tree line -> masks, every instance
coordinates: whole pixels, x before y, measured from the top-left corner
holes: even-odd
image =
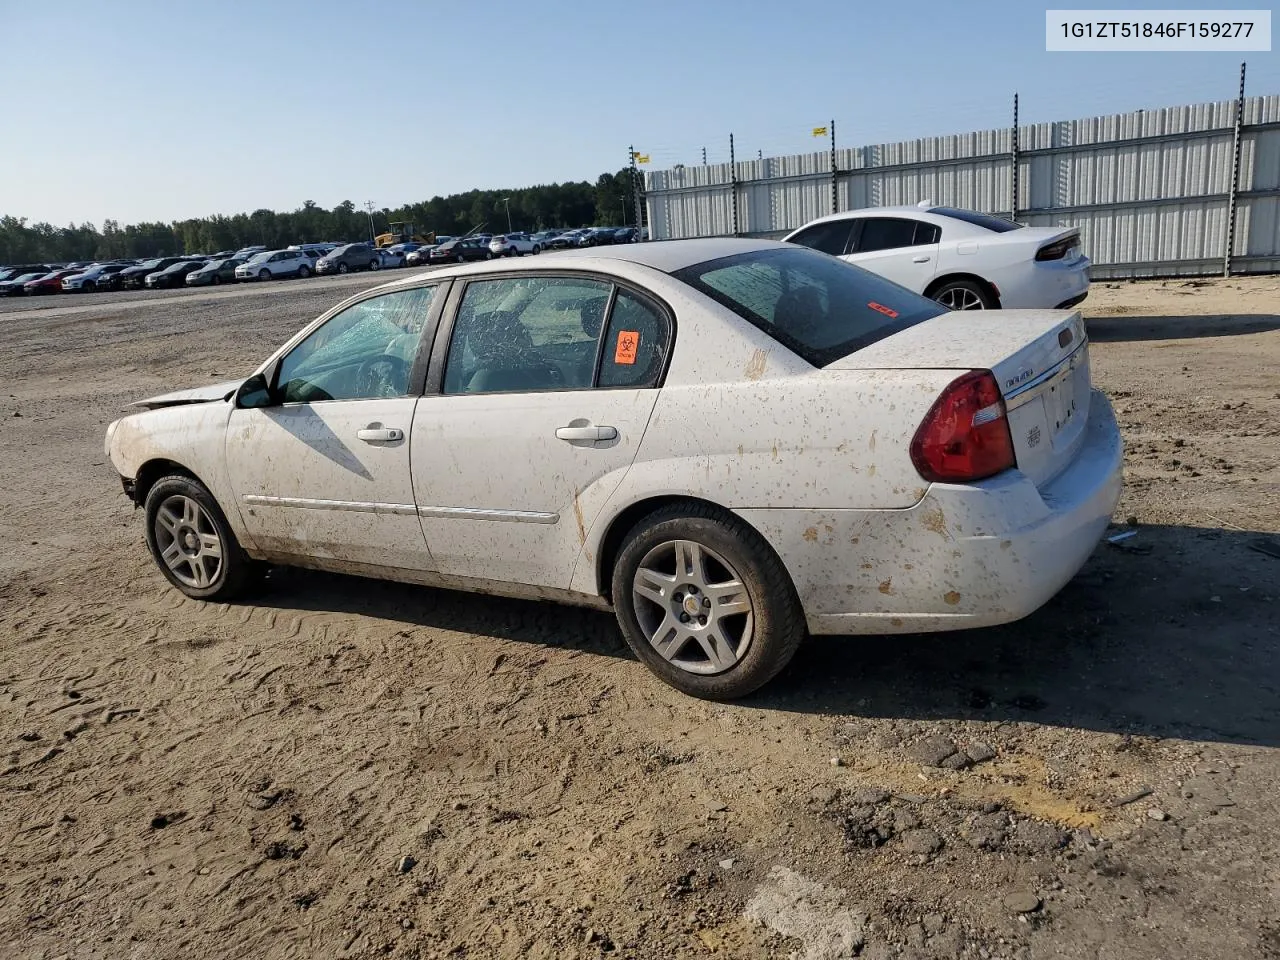
[[[0,264],[11,263],[170,256],[192,253],[210,253],[258,244],[274,248],[305,242],[369,240],[372,229],[381,234],[391,221],[412,221],[419,231],[456,236],[472,231],[507,232],[509,208],[511,229],[532,231],[554,227],[620,226],[635,222],[629,169],[599,175],[594,184],[588,181],[558,183],[506,190],[475,190],[370,213],[347,200],[328,210],[309,200],[292,213],[262,209],[230,216],[220,215],[169,222],[146,222],[121,226],[116,220],[106,219],[99,230],[92,222],[58,227],[9,215],[0,216]],[[637,176],[636,188],[642,191],[641,177]]]

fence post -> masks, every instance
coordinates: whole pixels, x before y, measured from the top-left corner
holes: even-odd
[[[635,214],[635,221],[638,237],[643,238],[642,203],[638,180],[638,175],[634,145],[629,148],[629,158],[630,182]]]
[[[731,171],[732,209],[732,232],[735,237],[739,235],[738,188],[738,183],[734,145],[734,135],[729,133],[729,146]]]
[[[1015,91],[1013,102],[1013,118],[1011,146],[1012,173],[1011,192],[1011,212],[1010,219],[1016,221],[1018,211],[1019,189],[1019,100],[1018,95]]]
[[[1231,177],[1228,200],[1226,247],[1224,254],[1223,277],[1231,277],[1233,251],[1236,228],[1237,197],[1239,191],[1241,148],[1241,138],[1245,91],[1246,63],[1241,62],[1239,92],[1235,110],[1233,137],[1233,155]]]
[[[833,214],[838,212],[838,187],[836,154],[835,137],[835,122],[833,118],[830,123],[830,156],[831,178],[831,211]]]

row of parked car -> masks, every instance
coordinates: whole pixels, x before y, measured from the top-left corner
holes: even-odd
[[[635,228],[582,228],[496,235],[484,233],[463,237],[437,236],[434,243],[405,242],[380,249],[367,242],[347,243],[328,242],[299,244],[275,251],[258,244],[233,251],[142,260],[126,259],[75,262],[67,264],[33,263],[0,267],[0,295],[7,296],[204,286],[235,282],[346,273],[356,270],[373,270],[534,254],[557,249],[635,242],[641,235]]]

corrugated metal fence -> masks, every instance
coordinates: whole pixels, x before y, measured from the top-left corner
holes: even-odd
[[[1226,101],[1019,127],[1017,143],[1017,220],[1032,225],[1078,225],[1097,277],[1221,273],[1227,243],[1237,101]],[[726,235],[776,237],[831,211],[832,154],[823,152],[708,165],[693,165],[644,174],[648,220],[652,239]],[[1009,216],[1014,179],[1013,130],[1004,129],[837,150],[835,178],[839,210],[916,203],[923,200]],[[1240,168],[1232,262],[1232,272],[1280,271],[1280,96],[1246,97],[1241,117]]]

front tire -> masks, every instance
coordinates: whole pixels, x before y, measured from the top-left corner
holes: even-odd
[[[258,278],[261,281],[268,281],[273,277],[268,269],[265,268],[259,271]]]
[[[263,569],[243,551],[215,499],[204,485],[185,475],[169,475],[158,480],[148,492],[145,502],[146,543],[156,564],[169,582],[186,595],[195,599],[225,601],[240,595]]]
[[[729,513],[710,506],[678,504],[654,512],[638,524],[623,541],[612,576],[612,596],[620,628],[634,654],[664,682],[692,696],[713,700],[730,700],[751,694],[777,675],[791,659],[807,632],[803,612],[787,571],[771,548],[754,530]]]
[[[999,305],[988,289],[983,285],[970,280],[954,280],[943,284],[933,292],[932,298],[952,310],[982,310],[997,309]]]

